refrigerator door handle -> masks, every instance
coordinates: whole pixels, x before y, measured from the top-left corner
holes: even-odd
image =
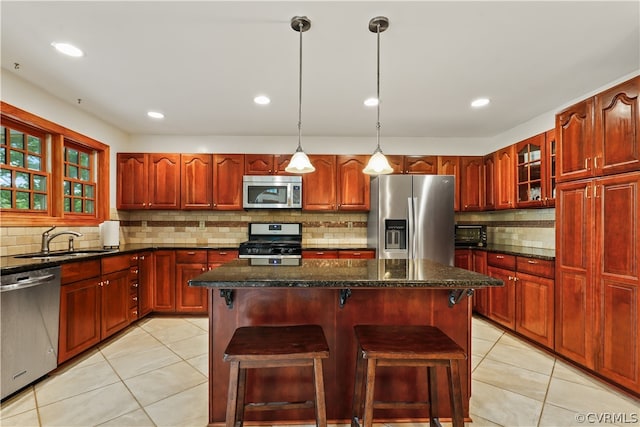
[[[414,249],[413,242],[414,218],[413,211],[413,197],[407,198],[408,206],[408,211],[407,209],[408,215],[408,246],[407,244],[408,252],[408,258],[411,259],[413,258],[413,253]]]
[[[417,260],[418,256],[418,244],[417,240],[418,236],[418,229],[417,225],[419,216],[417,211],[418,207],[418,198],[413,196],[412,204],[413,224],[415,225],[412,230],[412,244],[413,248],[412,253],[412,258]]]

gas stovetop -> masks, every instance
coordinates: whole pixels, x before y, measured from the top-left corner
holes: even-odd
[[[239,253],[239,258],[301,258],[302,250],[302,235],[300,223],[249,223],[249,240],[240,244]]]

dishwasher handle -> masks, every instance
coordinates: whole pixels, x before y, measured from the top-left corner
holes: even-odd
[[[50,274],[48,275],[31,278],[26,278],[23,280],[19,280],[15,282],[0,286],[0,293],[5,292],[14,291],[31,287],[42,285],[52,281],[57,276],[54,274]]]

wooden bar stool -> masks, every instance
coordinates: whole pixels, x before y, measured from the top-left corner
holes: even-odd
[[[252,410],[271,410],[315,408],[316,422],[319,427],[327,427],[322,360],[329,357],[329,348],[322,329],[319,325],[296,325],[294,326],[259,326],[243,327],[236,329],[224,353],[223,360],[231,363],[226,416],[226,427],[242,426],[244,419],[244,412]],[[261,402],[245,403],[246,369],[285,367],[291,366],[313,366],[315,399],[303,402]]]
[[[354,329],[358,346],[356,364],[356,373],[352,412],[352,427],[359,427],[361,420],[365,427],[372,427],[374,409],[383,409],[402,408],[406,409],[429,408],[429,426],[440,425],[437,412],[437,393],[436,366],[445,366],[447,370],[452,414],[452,423],[454,427],[462,427],[464,422],[459,361],[467,359],[464,350],[438,328],[429,326],[356,325]],[[427,367],[428,402],[387,402],[373,401],[377,366],[396,366]]]

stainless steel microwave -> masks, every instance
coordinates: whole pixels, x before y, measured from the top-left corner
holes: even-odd
[[[246,175],[243,178],[243,207],[247,209],[280,209],[285,208],[298,209],[302,208],[302,176],[290,176],[268,175],[264,176]]]

